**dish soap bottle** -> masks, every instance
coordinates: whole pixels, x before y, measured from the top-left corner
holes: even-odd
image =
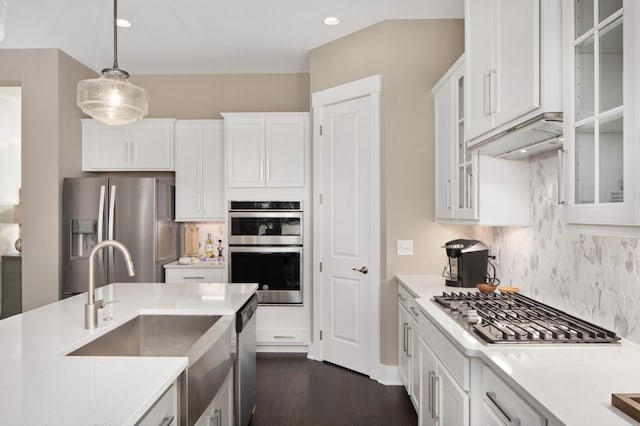
[[[213,242],[211,238],[211,233],[208,233],[207,239],[205,241],[205,257],[208,258],[213,258],[214,248]]]

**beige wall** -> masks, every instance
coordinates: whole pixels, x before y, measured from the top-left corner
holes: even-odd
[[[59,260],[60,196],[61,164],[67,160],[58,161],[61,155],[74,154],[60,150],[60,146],[66,144],[67,138],[75,132],[68,126],[61,126],[61,117],[65,116],[71,100],[59,96],[61,89],[65,88],[60,81],[67,81],[66,73],[72,74],[81,69],[88,71],[82,64],[63,58],[57,49],[32,49],[27,50],[0,50],[0,85],[18,85],[22,87],[22,221],[23,256],[22,277],[23,309],[27,310],[57,300],[59,295]],[[75,96],[72,101],[75,106]]]
[[[376,74],[382,74],[381,115],[381,204],[382,231],[381,336],[381,359],[384,364],[397,365],[397,306],[396,289],[391,277],[397,274],[441,273],[446,257],[441,245],[448,240],[468,235],[469,229],[462,227],[450,227],[436,224],[434,218],[434,140],[432,87],[464,50],[464,26],[462,20],[410,20],[406,21],[386,21],[310,51],[310,87],[313,92]],[[397,239],[412,239],[414,243],[414,255],[397,257],[395,253]]]
[[[195,74],[193,75],[133,75],[130,81],[150,91],[149,116],[157,118],[171,117],[181,119],[221,119],[220,112],[278,112],[282,111],[301,112],[309,111],[309,74]]]
[[[79,119],[85,117],[76,106],[76,86],[78,81],[97,76],[96,73],[58,49],[41,49],[0,50],[0,86],[22,86],[22,184],[23,258],[23,309],[27,310],[58,300],[60,292],[60,256],[61,248],[60,222],[62,203],[62,182],[64,177],[85,175],[81,170],[81,128]],[[153,75],[133,76],[132,81],[150,91],[150,117],[172,117],[184,119],[201,118],[220,118],[221,111],[309,111],[309,74],[259,74],[255,75]],[[167,173],[160,173],[160,177],[167,178]]]

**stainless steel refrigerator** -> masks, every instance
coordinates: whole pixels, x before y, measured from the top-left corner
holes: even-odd
[[[174,186],[154,178],[118,177],[89,177],[85,178],[65,178],[63,186],[62,291],[64,296],[88,291],[89,255],[93,247],[102,240],[113,239],[120,241],[130,250],[135,267],[135,276],[129,277],[121,253],[109,248],[102,249],[96,256],[96,286],[117,282],[163,282],[163,265],[179,258],[179,224],[174,221]]]

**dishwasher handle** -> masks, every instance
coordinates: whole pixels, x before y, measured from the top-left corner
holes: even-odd
[[[258,304],[258,299],[256,294],[254,293],[251,297],[236,314],[236,333],[241,333],[245,326],[252,318],[255,314],[257,310]]]

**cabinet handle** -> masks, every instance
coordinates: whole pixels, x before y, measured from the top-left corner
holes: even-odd
[[[490,97],[489,108],[489,113],[492,114],[497,112],[497,70],[489,70],[489,87],[490,91],[489,93]]]
[[[266,163],[266,180],[269,181],[270,179],[270,160],[267,160]]]
[[[165,416],[159,424],[159,426],[169,426],[173,423],[174,419],[174,416]]]
[[[448,179],[446,185],[445,189],[446,193],[446,201],[447,209],[451,210],[452,209],[451,200],[451,179]]]
[[[489,73],[485,73],[483,76],[484,85],[483,88],[484,103],[483,101],[484,107],[484,114],[486,115],[490,115],[490,78]]]
[[[129,142],[130,146],[130,161],[131,163],[135,163],[135,157],[134,142],[132,141]]]
[[[220,409],[216,409],[214,412],[214,417],[216,420],[216,426],[222,426],[222,410]]]
[[[558,151],[558,185],[557,204],[562,205],[566,203],[565,198],[564,188],[565,180],[564,172],[565,168],[565,155],[566,151],[561,147]]]
[[[415,307],[411,306],[410,309],[410,310],[415,317],[417,318],[419,315]]]
[[[468,208],[472,208],[473,207],[472,203],[473,197],[472,195],[473,191],[473,176],[474,175],[471,174],[467,175],[467,203],[466,207]]]
[[[433,417],[437,422],[439,418],[438,406],[439,404],[439,394],[438,390],[439,380],[440,380],[438,376],[434,373],[433,378],[433,412]]]
[[[404,302],[405,300],[406,302],[406,298],[400,293],[398,293],[398,296],[400,300]]]
[[[203,197],[202,195],[203,201],[203,212],[206,212],[207,210],[207,204],[206,193],[203,193]]]
[[[203,276],[183,276],[183,279],[196,279],[203,280],[206,278]]]
[[[403,326],[403,350],[406,354],[408,352],[407,335],[407,333],[408,323],[404,323]]]
[[[411,341],[409,333],[411,332],[412,328],[411,326],[407,327],[407,336],[408,334],[407,343],[407,357],[411,358],[412,356],[412,354],[410,352],[411,346],[410,348],[410,343]]]
[[[498,411],[505,419],[508,425],[516,426],[521,424],[520,418],[512,418],[510,414],[502,407],[498,404],[496,394],[495,392],[486,392],[486,397],[485,401],[488,402],[491,407],[495,407]]]
[[[428,403],[428,413],[431,417],[432,418],[434,417],[433,410],[433,394],[434,390],[433,383],[433,378],[435,374],[433,371],[429,371],[428,374],[428,390],[429,394]]]
[[[293,339],[297,338],[295,336],[279,335],[274,335],[273,338],[276,339]]]

